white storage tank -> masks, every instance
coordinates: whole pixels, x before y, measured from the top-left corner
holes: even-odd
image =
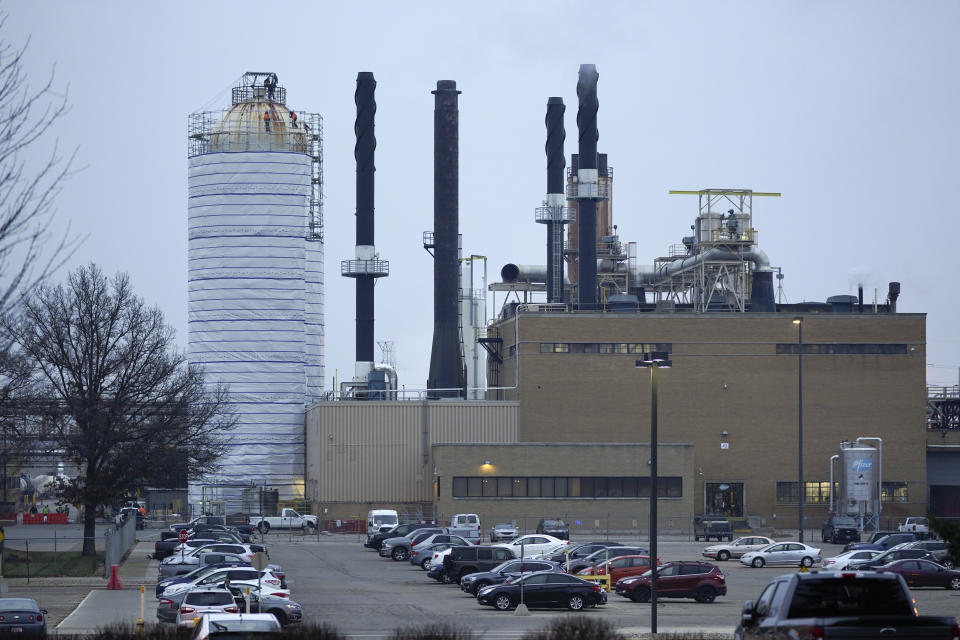
[[[839,499],[835,508],[838,514],[853,515],[873,515],[879,498],[877,485],[879,458],[877,448],[849,442],[842,442],[839,454],[840,467],[839,492]]]
[[[318,114],[295,111],[286,103],[286,91],[276,84],[276,74],[249,72],[233,91],[233,105],[225,111],[191,114],[189,122],[189,168],[188,221],[189,361],[204,366],[209,385],[228,384],[239,420],[237,428],[225,437],[226,454],[221,460],[221,471],[189,486],[190,504],[218,499],[242,504],[243,487],[268,487],[278,490],[280,500],[304,497],[304,410],[323,390],[323,243],[321,206],[322,174],[322,120]]]

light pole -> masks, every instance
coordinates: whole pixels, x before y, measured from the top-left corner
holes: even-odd
[[[798,542],[804,542],[804,513],[805,491],[803,477],[803,338],[802,334],[803,318],[795,317],[792,322],[798,327],[798,494]]]
[[[650,540],[651,592],[651,634],[657,634],[657,524],[658,472],[657,458],[658,394],[658,369],[663,368],[670,368],[672,363],[669,359],[670,353],[663,351],[643,353],[641,360],[636,360],[634,365],[638,368],[649,368],[651,376],[651,416],[650,439]]]

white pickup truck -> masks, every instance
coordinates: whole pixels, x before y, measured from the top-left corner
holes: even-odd
[[[912,532],[917,534],[917,538],[921,539],[929,534],[928,519],[925,517],[907,517],[905,521],[899,525],[898,530],[900,532]]]
[[[280,516],[251,516],[249,519],[249,524],[257,528],[261,533],[265,533],[272,529],[299,529],[304,530],[310,527],[316,529],[318,525],[317,517],[312,515],[302,515],[292,508],[283,508]]]

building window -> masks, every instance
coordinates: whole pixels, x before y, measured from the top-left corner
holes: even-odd
[[[805,493],[805,504],[829,504],[830,500],[830,485],[829,481],[807,481],[804,483]],[[776,482],[776,499],[777,503],[798,503],[799,497],[797,490],[798,482]],[[836,496],[839,490],[839,482],[834,482],[834,495]]]
[[[882,482],[881,497],[882,502],[900,502],[898,503],[908,502],[909,496],[906,482]]]
[[[540,353],[568,353],[570,350],[570,345],[567,343],[540,343],[539,347]]]
[[[828,355],[904,355],[908,353],[906,344],[848,343],[827,344],[803,343],[803,354]],[[795,343],[778,343],[775,351],[779,355],[797,355],[799,351],[799,345]]]
[[[509,497],[553,498],[633,498],[650,496],[650,480],[648,476],[638,477],[606,477],[602,476],[574,477],[559,476],[561,477],[454,477],[452,484],[452,496],[456,498],[486,498]],[[658,478],[658,496],[669,498],[682,498],[682,478],[678,476],[667,476]]]
[[[798,482],[776,482],[776,499],[777,503],[799,503]]]

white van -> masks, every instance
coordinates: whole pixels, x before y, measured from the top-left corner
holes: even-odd
[[[394,527],[399,523],[398,512],[394,510],[383,509],[377,510],[369,510],[367,517],[367,536],[386,531]]]
[[[476,514],[457,514],[452,517],[450,522],[449,533],[455,535],[459,535],[465,538],[475,540],[479,539],[481,525],[479,516]]]

